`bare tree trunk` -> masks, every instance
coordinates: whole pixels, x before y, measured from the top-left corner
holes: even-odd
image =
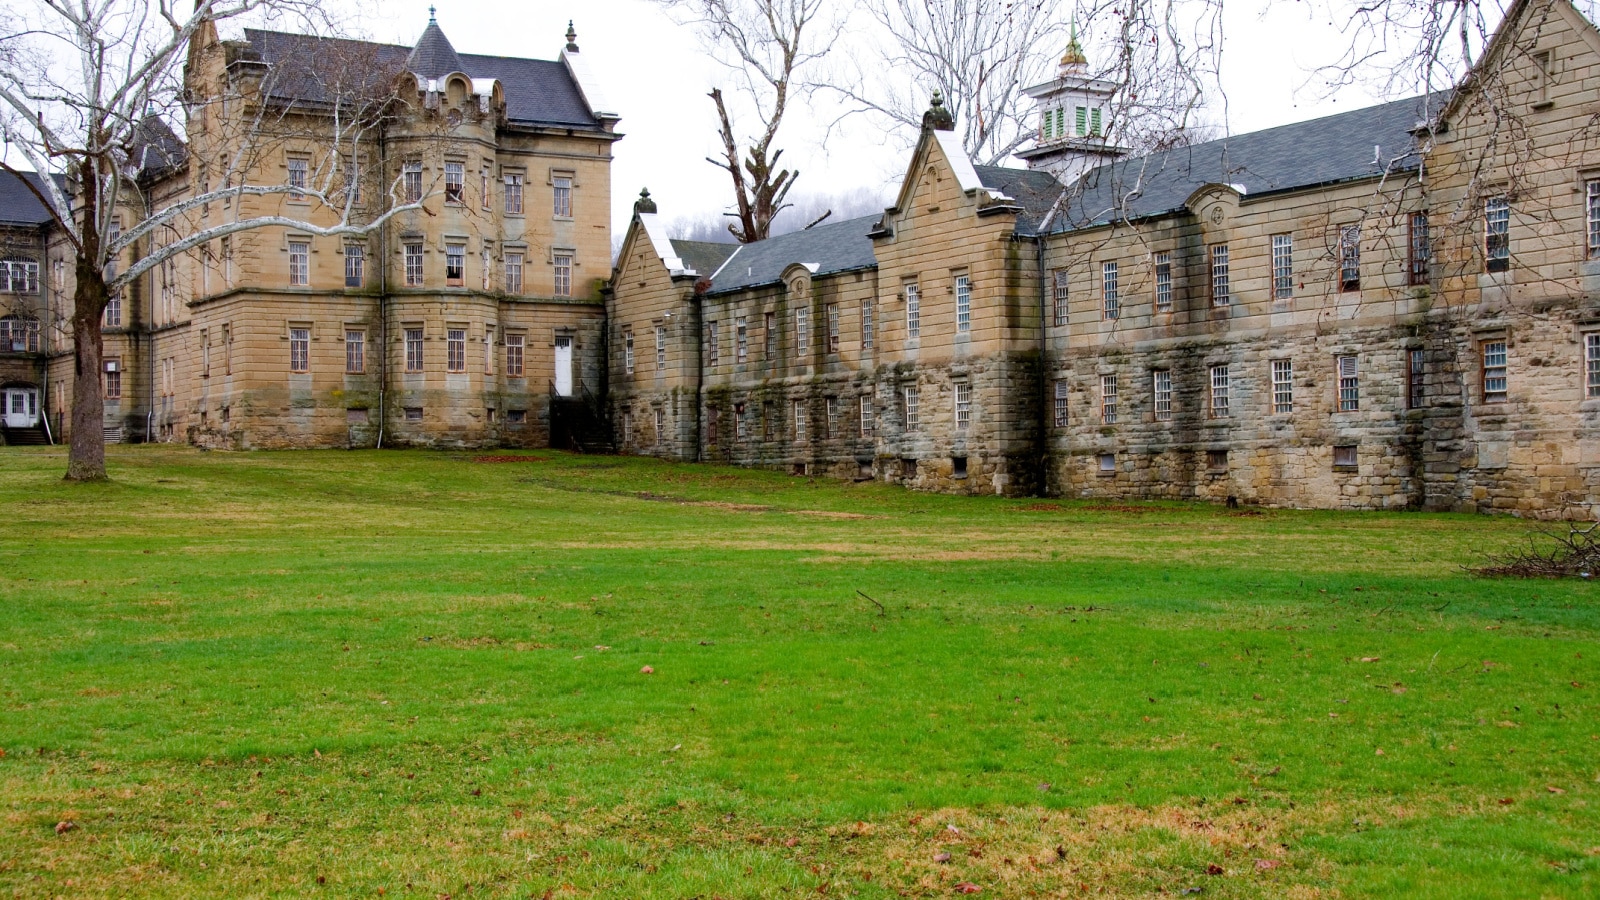
[[[69,481],[98,481],[106,479],[103,419],[105,405],[100,371],[103,347],[101,321],[108,295],[101,271],[83,256],[78,256],[72,325],[74,344],[74,388],[72,398],[68,468],[65,478]]]

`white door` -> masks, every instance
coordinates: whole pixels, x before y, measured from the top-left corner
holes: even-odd
[[[38,420],[38,390],[33,388],[7,388],[4,395],[5,409],[5,426],[13,428],[29,428],[35,426]]]
[[[555,345],[555,386],[557,395],[565,397],[571,395],[573,390],[572,367],[572,337],[557,337]]]

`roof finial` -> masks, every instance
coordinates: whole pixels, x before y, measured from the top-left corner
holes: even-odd
[[[1079,42],[1076,15],[1074,15],[1071,27],[1071,35],[1069,43],[1059,65],[1063,70],[1076,69],[1087,66],[1087,59]]]
[[[437,24],[436,19],[436,9],[434,5],[430,5],[429,9],[430,19],[430,24]]]
[[[941,90],[935,89],[932,94],[930,109],[925,112],[923,119],[924,130],[943,131],[953,131],[955,127],[955,118],[953,113],[944,106],[944,100]]]
[[[572,20],[570,20],[566,34],[567,43],[565,48],[567,52],[574,53],[579,52],[579,48],[576,42],[576,33]]]
[[[647,188],[641,190],[640,198],[635,202],[634,207],[636,213],[643,214],[653,214],[657,213],[657,205],[651,198],[650,193]]]

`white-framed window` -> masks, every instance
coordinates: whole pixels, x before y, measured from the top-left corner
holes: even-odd
[[[1110,425],[1118,422],[1118,376],[1114,374],[1100,375],[1101,399],[1100,407],[1102,424]]]
[[[365,374],[365,331],[358,329],[345,329],[346,374]]]
[[[494,323],[486,322],[482,336],[482,348],[484,364],[483,375],[495,375],[494,361],[495,327]]]
[[[654,433],[655,441],[658,445],[666,440],[665,411],[663,407],[658,406],[653,409],[654,423]]]
[[[665,326],[657,325],[655,329],[655,367],[658,373],[663,372],[666,367],[666,357],[667,343]]]
[[[1211,366],[1209,371],[1210,379],[1210,415],[1214,418],[1224,418],[1230,416],[1230,378],[1228,364]]]
[[[108,400],[117,400],[121,398],[122,390],[122,370],[120,358],[114,357],[105,359],[103,363],[104,382],[103,389],[103,397]]]
[[[1152,370],[1152,393],[1154,418],[1158,421],[1169,421],[1172,417],[1173,404],[1171,371],[1166,369]]]
[[[902,398],[904,426],[906,430],[916,430],[920,425],[919,408],[919,389],[917,385],[904,385],[902,389]]]
[[[1587,257],[1592,258],[1600,258],[1600,179],[1586,181],[1586,217]]]
[[[1508,362],[1507,343],[1503,338],[1481,341],[1482,394],[1484,402],[1503,402],[1508,398]]]
[[[108,296],[102,319],[102,325],[106,328],[118,328],[122,326],[122,298],[120,292],[113,292]]]
[[[505,256],[504,268],[505,272],[505,291],[509,294],[521,294],[523,290],[523,263],[524,257],[521,252],[507,252]]]
[[[770,361],[776,358],[777,336],[776,313],[767,311],[764,315],[764,359]]]
[[[956,302],[956,329],[958,333],[968,333],[971,329],[971,301],[972,297],[970,276],[964,274],[957,274],[954,279]]]
[[[1054,416],[1054,428],[1066,428],[1069,423],[1069,403],[1070,399],[1069,382],[1065,379],[1059,379],[1054,382],[1053,410]]]
[[[480,167],[480,205],[482,210],[487,211],[492,210],[492,194],[491,185],[492,175],[490,166],[486,164]]]
[[[1484,209],[1485,239],[1484,249],[1486,269],[1491,272],[1504,271],[1509,268],[1509,226],[1510,210],[1508,198],[1502,196],[1486,198]]]
[[[309,158],[294,156],[287,159],[288,185],[291,189],[290,200],[305,200],[304,192],[308,184]],[[202,193],[206,192],[203,188]]]
[[[465,162],[456,161],[446,161],[444,170],[445,203],[453,205],[461,205],[464,201]]]
[[[825,309],[827,352],[831,354],[839,353],[840,346],[840,312],[838,303],[831,303],[826,305]]]
[[[309,282],[309,242],[290,241],[288,246],[289,250],[289,283],[293,286],[307,286]]]
[[[35,294],[39,292],[39,264],[37,260],[24,257],[13,257],[0,262],[0,288],[13,293],[26,294]]]
[[[795,308],[795,324],[796,328],[795,339],[795,347],[797,356],[803,356],[808,351],[809,335],[809,308],[803,305]]]
[[[507,173],[504,177],[504,211],[506,215],[519,216],[523,214],[523,204],[524,176],[519,173]]]
[[[446,247],[446,286],[464,286],[465,268],[465,244],[449,243]]]
[[[748,438],[749,434],[749,427],[746,403],[734,403],[735,436],[736,440],[742,441]]]
[[[1273,394],[1273,414],[1290,414],[1294,413],[1293,388],[1293,367],[1291,359],[1273,359],[1271,363],[1271,371]]]
[[[954,386],[954,406],[955,426],[959,431],[969,428],[971,416],[971,402],[972,396],[970,383],[964,382],[957,382]]]
[[[402,162],[402,198],[404,203],[410,204],[419,202],[422,198],[423,192],[423,181],[422,164],[420,160],[411,160]]]
[[[711,320],[706,323],[706,349],[707,365],[714,367],[720,363],[718,324],[716,320]]]
[[[365,246],[358,243],[346,243],[345,248],[345,278],[346,286],[358,288],[364,285]]]
[[[1069,301],[1069,274],[1066,268],[1054,270],[1052,277],[1053,299],[1053,325],[1058,326],[1064,326],[1068,324]]]
[[[735,338],[736,344],[735,348],[736,354],[735,362],[739,364],[747,363],[749,345],[747,319],[739,316],[735,321]]]
[[[560,218],[571,218],[573,214],[573,177],[563,176],[553,176],[553,216]]]
[[[1157,312],[1172,312],[1172,268],[1170,252],[1159,252],[1154,255],[1154,271],[1155,293],[1154,304]]]
[[[1294,296],[1293,242],[1291,234],[1277,234],[1272,236],[1272,253],[1274,298],[1280,300],[1289,299]]]
[[[806,402],[802,400],[795,400],[792,404],[794,429],[794,440],[798,443],[805,443],[808,438],[808,408]]]
[[[825,414],[822,426],[821,437],[827,439],[837,436],[838,432],[838,421],[839,403],[836,397],[829,396],[825,398],[824,405]]]
[[[491,272],[491,252],[486,244],[480,251],[480,261],[481,289],[486,292],[490,290]]]
[[[450,373],[461,373],[466,371],[465,358],[466,332],[464,328],[448,328],[447,333],[447,364],[446,371]]]
[[[634,374],[635,370],[635,358],[634,335],[631,329],[624,331],[624,365],[626,374]]]
[[[304,373],[309,371],[309,351],[310,329],[303,327],[291,327],[289,331],[290,371],[294,373]]]
[[[423,350],[424,346],[423,337],[423,329],[419,327],[404,328],[405,358],[405,371],[409,373],[418,373],[423,371],[424,361]]]
[[[36,353],[40,351],[41,322],[35,318],[11,315],[0,318],[0,352]]]
[[[1119,318],[1120,312],[1119,281],[1119,268],[1117,262],[1104,262],[1102,266],[1102,312],[1104,320],[1114,320]]]
[[[875,407],[871,394],[863,394],[860,398],[859,405],[860,429],[863,437],[872,437],[875,433]]]
[[[421,286],[423,282],[423,245],[421,241],[403,243],[405,274],[405,282],[407,286]]]
[[[920,291],[918,285],[914,283],[909,283],[904,286],[906,317],[907,338],[917,338],[920,334]]]
[[[573,256],[569,254],[555,254],[553,258],[554,278],[554,295],[559,296],[572,296],[573,268]]]
[[[1357,357],[1353,355],[1337,356],[1337,374],[1339,397],[1339,411],[1359,411],[1359,374]]]
[[[861,309],[861,350],[872,350],[875,345],[875,339],[873,313],[873,301],[869,299],[863,299]]]
[[[1600,332],[1589,332],[1584,334],[1586,397],[1600,397]]]
[[[522,334],[513,334],[509,333],[505,335],[506,358],[506,376],[512,378],[519,378],[524,377],[525,367],[525,352],[526,336]]]
[[[1223,307],[1231,304],[1230,267],[1229,260],[1229,248],[1227,244],[1212,244],[1210,248],[1211,292],[1213,307]]]
[[[1340,231],[1340,291],[1355,291],[1360,289],[1361,275],[1361,228],[1359,224],[1342,227]]]

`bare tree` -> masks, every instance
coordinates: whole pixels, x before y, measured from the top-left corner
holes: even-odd
[[[781,211],[799,173],[778,166],[783,151],[774,144],[792,99],[798,72],[827,52],[827,45],[817,43],[816,29],[829,30],[817,18],[825,11],[825,0],[658,0],[682,14],[695,26],[716,58],[732,73],[760,128],[752,138],[741,138],[721,87],[713,89],[709,95],[717,111],[723,154],[708,160],[729,174],[734,190],[734,223],[727,228],[738,241],[746,243],[768,238],[773,218]]]
[[[179,0],[25,0],[0,37],[0,137],[43,178],[22,180],[36,191],[76,258],[71,334],[74,345],[74,378],[67,480],[105,479],[101,323],[109,300],[152,269],[229,234],[275,225],[319,236],[365,235],[397,213],[420,208],[422,196],[395,197],[385,212],[358,220],[354,192],[344,189],[360,175],[343,167],[360,164],[352,148],[371,130],[394,95],[394,83],[370,65],[336,65],[333,72],[298,66],[291,72],[267,73],[266,78],[290,76],[323,89],[313,102],[329,152],[301,184],[251,184],[263,142],[283,140],[285,127],[308,106],[274,99],[297,93],[262,84],[253,115],[231,120],[245,123],[231,135],[221,135],[193,165],[190,190],[158,197],[140,177],[151,169],[175,169],[185,150],[163,122],[208,113],[204,106],[184,110],[184,65],[197,63],[190,45],[198,36],[214,36],[217,22],[297,14],[305,24],[320,20],[316,0],[196,0],[190,13],[179,12]],[[320,221],[281,214],[259,201],[285,195],[308,198]],[[213,204],[230,208],[234,215],[211,218]],[[133,212],[132,226],[122,229],[119,216]],[[137,257],[124,269],[116,264],[127,254]],[[221,97],[220,104],[250,99]],[[21,176],[8,162],[0,167]]]

